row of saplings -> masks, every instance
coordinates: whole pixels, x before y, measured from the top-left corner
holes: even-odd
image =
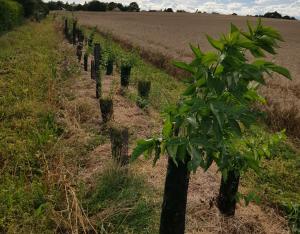
[[[115,59],[114,53],[108,47],[104,54],[99,43],[94,43],[94,35],[95,31],[93,30],[89,36],[90,37],[85,37],[84,33],[78,26],[76,20],[66,18],[64,24],[64,33],[67,40],[76,47],[76,56],[81,63],[83,51],[84,51],[83,62],[84,71],[88,71],[89,54],[93,51],[93,57],[91,60],[90,69],[91,79],[96,80],[96,98],[99,99],[101,113],[102,119],[104,124],[108,123],[113,118],[113,100],[111,96],[105,97],[102,95],[101,72],[101,65],[104,65],[106,69],[106,75],[112,75],[114,67]],[[110,124],[110,134],[113,158],[121,165],[125,165],[129,163],[128,150],[128,128],[115,124]],[[125,93],[129,85],[132,67],[134,64],[133,58],[129,57],[130,58],[123,59],[120,67],[121,73],[120,75],[121,93]],[[147,80],[138,80],[138,90],[137,105],[142,108],[146,108],[149,102],[148,102],[151,86],[151,82]],[[84,47],[86,47],[85,52]]]
[[[265,60],[266,53],[275,54],[275,50],[278,46],[277,42],[283,40],[280,34],[272,28],[263,26],[260,19],[255,27],[247,22],[248,30],[244,32],[231,23],[230,32],[217,40],[207,36],[209,42],[216,51],[204,53],[199,47],[190,46],[195,58],[191,63],[179,62],[173,63],[176,67],[187,72],[189,76],[185,79],[187,87],[177,104],[169,106],[164,113],[164,123],[161,136],[139,140],[130,158],[132,162],[143,154],[149,158],[154,155],[153,159],[154,165],[161,155],[168,155],[168,162],[159,230],[160,234],[183,234],[185,230],[185,223],[186,209],[190,172],[195,172],[200,167],[207,171],[214,162],[222,176],[220,188],[216,201],[216,205],[224,216],[231,216],[235,214],[236,204],[239,199],[244,197],[246,204],[253,198],[253,194],[245,195],[238,193],[238,188],[241,175],[251,168],[255,172],[259,172],[261,159],[269,155],[270,149],[282,139],[282,134],[278,133],[272,134],[265,138],[258,137],[257,122],[263,116],[257,107],[256,103],[265,104],[265,100],[257,92],[259,85],[265,85],[265,75],[271,75],[275,72],[291,80],[291,75],[287,69]],[[127,149],[128,139],[128,131],[123,132],[114,129],[110,132],[116,136],[112,138],[112,145],[121,145],[126,144],[125,148],[113,146],[113,155]],[[93,67],[97,85],[97,97],[99,97],[99,75],[100,47],[96,44],[94,50],[94,62]],[[121,73],[121,84],[127,86],[129,80],[125,78],[130,72],[130,67],[125,67]],[[250,55],[254,56],[250,60],[246,59]],[[108,106],[113,104],[104,104]]]

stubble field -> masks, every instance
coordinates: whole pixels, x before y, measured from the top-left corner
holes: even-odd
[[[245,28],[247,20],[254,24],[258,18],[251,17],[229,16],[214,14],[163,13],[128,13],[114,12],[104,13],[82,12],[76,12],[75,15],[78,19],[80,24],[93,27],[97,26],[98,30],[104,34],[108,34],[118,41],[129,48],[133,47],[139,49],[141,54],[145,59],[166,70],[173,75],[180,76],[170,63],[174,59],[190,61],[192,54],[189,48],[189,43],[197,45],[204,51],[212,50],[206,39],[206,34],[216,37],[228,31],[231,22],[241,28]],[[289,81],[275,76],[274,79],[269,79],[267,86],[261,89],[262,94],[267,98],[268,104],[265,109],[269,116],[268,121],[276,130],[284,128],[292,135],[299,137],[300,127],[300,116],[299,116],[300,104],[300,22],[274,19],[263,19],[264,24],[275,28],[280,31],[285,41],[280,44],[281,48],[278,49],[278,54],[274,56],[269,56],[271,60],[289,69],[292,75],[294,81]]]

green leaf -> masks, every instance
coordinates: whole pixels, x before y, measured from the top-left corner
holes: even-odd
[[[198,87],[202,87],[206,82],[207,81],[203,78],[199,79],[196,81],[196,86]]]
[[[247,19],[247,24],[249,32],[251,37],[253,36],[253,30],[251,25],[249,21]]]
[[[231,24],[231,33],[238,32],[239,32],[239,30],[232,22]]]
[[[196,47],[191,44],[190,43],[190,47],[194,54],[198,59],[201,59],[202,58],[203,54],[199,47]]]
[[[177,154],[177,159],[183,162],[185,161],[186,157],[186,145],[184,144],[179,146],[178,145]]]
[[[249,193],[245,196],[244,197],[245,205],[248,206],[251,201],[255,201],[257,203],[261,202],[260,201],[259,197],[255,194],[257,193],[251,192]]]
[[[178,147],[180,145],[173,144],[169,145],[169,143],[166,148],[169,155],[175,162],[176,160],[177,153]]]
[[[190,85],[185,91],[182,95],[184,96],[188,96],[193,94],[193,92],[194,94],[196,90],[196,86],[194,85]]]
[[[155,150],[155,156],[153,160],[153,166],[155,166],[157,161],[159,158],[162,151],[160,145],[156,145]]]
[[[202,60],[203,64],[206,64],[204,65],[209,66],[214,63],[218,61],[219,56],[215,53],[213,52],[209,52],[204,55]]]
[[[234,132],[239,136],[242,136],[242,133],[239,123],[235,120],[234,119],[229,122],[229,123]]]
[[[217,109],[216,110],[214,106],[211,102],[210,107],[210,108],[212,112],[216,118],[218,122],[220,128],[222,131],[222,127],[223,128],[221,119]]]
[[[273,64],[273,66],[269,67],[271,70],[277,73],[282,75],[291,80],[292,80],[291,74],[290,74],[289,70],[283,67]]]
[[[198,126],[198,125],[197,121],[195,117],[189,117],[186,119],[189,124],[190,122],[190,124],[193,128],[197,128]]]
[[[174,66],[181,69],[189,72],[193,74],[195,73],[195,72],[194,68],[190,65],[184,62],[178,61],[174,61],[173,64]]]
[[[245,38],[240,38],[237,43],[237,45],[243,48],[250,49],[256,49],[256,45],[252,41]]]
[[[268,36],[276,39],[280,41],[284,41],[282,37],[278,31],[270,27],[263,27],[263,30],[264,34]]]
[[[215,40],[211,37],[208,35],[206,36],[210,44],[215,48],[220,51],[222,51],[224,49],[224,45],[221,41]]]
[[[162,134],[164,138],[168,138],[172,136],[172,123],[170,119],[170,116],[168,116],[165,121],[164,124],[162,132]]]
[[[143,140],[139,140],[137,143],[137,145],[133,151],[130,160],[131,162],[136,160],[137,158],[148,150],[152,150],[155,145],[155,142],[156,140],[152,138],[153,139]]]
[[[206,161],[204,165],[204,171],[207,171],[209,169],[213,162],[213,157],[209,155],[208,155],[206,159]]]

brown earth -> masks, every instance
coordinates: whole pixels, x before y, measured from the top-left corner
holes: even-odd
[[[216,167],[213,167],[205,173],[199,169],[196,174],[191,176],[188,198],[187,217],[187,224],[186,233],[262,233],[279,234],[290,233],[286,220],[280,216],[271,208],[266,207],[262,208],[254,204],[248,206],[238,205],[235,218],[225,218],[220,214],[215,206],[210,206],[212,199],[217,195],[220,179]],[[65,99],[65,105],[68,116],[74,121],[67,121],[73,123],[77,133],[83,131],[78,140],[89,137],[92,132],[105,131],[101,119],[101,114],[99,108],[99,103],[95,96],[95,81],[91,80],[89,72],[82,72],[82,75],[74,78],[69,88],[72,98],[69,97]],[[119,73],[112,76],[104,76],[102,82],[104,94],[113,93],[114,107],[114,121],[129,127],[131,135],[130,148],[134,147],[134,138],[146,137],[155,132],[159,131],[161,122],[158,113],[151,109],[146,112],[141,110],[131,101],[121,95],[118,89],[119,85]],[[104,168],[111,160],[111,147],[109,141],[104,141],[106,142],[94,148],[84,159],[84,165],[78,172],[78,178],[83,179],[86,184],[93,184],[97,175],[101,174]],[[157,195],[157,202],[161,203],[164,182],[166,170],[166,158],[163,157],[153,169],[151,162],[142,159],[131,165],[136,173],[145,175],[149,183],[154,189],[160,191]],[[132,87],[129,92],[134,92]]]
[[[138,47],[143,57],[159,67],[163,68],[173,75],[178,75],[178,71],[174,69],[170,62],[173,59],[181,59],[187,61],[191,59],[191,52],[188,45],[189,43],[198,44],[203,51],[211,50],[205,36],[207,34],[215,37],[228,31],[231,22],[242,28],[245,28],[247,20],[254,23],[257,19],[253,17],[230,16],[213,14],[163,13],[131,13],[113,12],[105,13],[83,12],[75,12],[75,16],[79,19],[80,24],[93,27],[97,26],[98,30],[105,34],[111,34],[114,39],[120,42],[127,47]],[[285,43],[280,43],[281,48],[276,56],[269,56],[269,59],[289,69],[293,77],[293,82],[277,77],[268,81],[267,86],[261,89],[262,93],[267,99],[268,105],[265,109],[269,114],[269,122],[276,129],[286,128],[290,134],[300,137],[300,117],[299,113],[300,107],[300,29],[300,22],[274,19],[263,19],[263,23],[279,30],[285,39]]]

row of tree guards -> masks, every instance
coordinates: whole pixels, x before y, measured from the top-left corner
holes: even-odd
[[[234,216],[237,201],[242,195],[247,205],[254,195],[238,194],[240,175],[250,169],[256,172],[260,169],[260,161],[263,157],[267,157],[272,147],[282,139],[281,133],[271,135],[268,139],[254,141],[248,138],[248,134],[254,138],[261,137],[252,127],[256,125],[261,113],[252,107],[258,102],[263,102],[257,91],[258,84],[265,85],[264,75],[275,72],[291,80],[290,72],[285,68],[263,59],[266,53],[275,54],[276,43],[283,40],[280,34],[272,28],[263,26],[259,20],[255,28],[248,22],[248,31],[242,31],[232,24],[229,34],[216,40],[208,36],[208,42],[218,51],[205,53],[197,47],[190,45],[195,57],[192,63],[175,62],[175,66],[191,74],[187,82],[187,88],[176,105],[172,105],[164,113],[164,123],[161,135],[146,139],[139,140],[129,159],[133,161],[144,153],[148,158],[155,152],[153,159],[154,165],[163,154],[168,154],[168,164],[160,222],[160,234],[183,234],[185,229],[186,206],[190,172],[195,171],[200,167],[206,171],[214,163],[222,174],[221,182],[218,196],[216,198],[216,205],[222,214],[228,216]],[[96,95],[99,99],[103,122],[109,122],[113,115],[113,99],[102,97],[100,64],[103,60],[101,47],[99,43],[94,44],[94,58],[91,63],[91,76],[96,82]],[[124,127],[111,127],[110,132],[113,157],[122,165],[128,164],[128,129]],[[66,19],[65,24],[66,38],[75,45],[78,41],[77,54],[79,61],[81,60],[84,37],[83,33],[76,27],[77,23],[73,20],[71,34]],[[142,107],[149,96],[151,82],[146,81],[137,83],[139,96],[137,103]],[[121,88],[127,88],[130,80],[131,68],[130,63],[121,63]],[[107,75],[113,73],[113,61],[105,63]],[[84,67],[87,71],[88,56],[84,55]],[[86,41],[90,46],[93,42],[92,36]],[[253,59],[245,58],[252,53]]]
[[[115,62],[112,56],[108,56],[107,61],[103,61],[103,49],[99,43],[94,42],[93,36],[85,37],[84,33],[77,25],[77,21],[72,19],[70,21],[66,18],[64,22],[64,33],[67,40],[76,47],[76,56],[81,63],[83,51],[84,52],[83,61],[83,65],[84,71],[88,71],[88,67],[89,57],[91,56],[90,67],[90,73],[91,79],[95,80],[95,91],[96,97],[99,101],[102,120],[105,126],[109,123],[109,130],[111,143],[112,157],[119,165],[123,166],[129,163],[128,148],[128,139],[129,137],[128,128],[119,124],[113,123],[113,98],[110,96],[104,97],[102,90],[101,66],[106,68],[106,75],[113,75],[114,65]],[[142,108],[147,107],[151,85],[151,81],[140,80],[137,87],[138,91],[137,105]],[[129,87],[132,65],[125,64],[121,64],[120,69],[120,81],[122,93]],[[88,48],[93,48],[93,54],[89,56],[88,49],[84,50],[84,46],[88,46]],[[72,26],[70,30],[69,27],[70,23]]]

